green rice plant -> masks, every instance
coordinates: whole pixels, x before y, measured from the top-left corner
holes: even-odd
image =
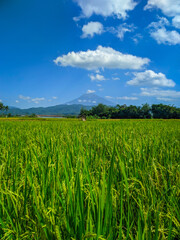
[[[69,240],[126,240],[124,239],[138,240],[179,239],[180,233],[180,171],[179,161],[180,157],[180,120],[100,120],[83,122],[79,120],[61,119],[57,120],[51,119],[36,120],[16,118],[11,120],[5,119],[0,120],[0,239],[27,239],[42,240],[46,239]]]

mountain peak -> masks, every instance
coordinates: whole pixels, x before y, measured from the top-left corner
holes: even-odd
[[[87,93],[80,96],[80,97],[75,99],[71,101],[66,103],[68,105],[79,104],[89,106],[97,105],[101,103],[101,104],[108,105],[114,105],[114,103],[105,99],[105,98],[99,96],[94,93]]]

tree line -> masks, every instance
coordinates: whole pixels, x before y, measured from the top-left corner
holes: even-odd
[[[158,119],[180,119],[180,108],[173,106],[161,104],[154,104],[150,106],[149,104],[143,104],[142,106],[138,106],[130,105],[131,106],[123,105],[116,105],[115,107],[109,106],[107,106],[103,104],[98,105],[91,108],[93,109],[87,110],[83,108],[82,108],[79,116],[82,117],[96,118],[105,119],[149,119],[153,118]]]
[[[180,108],[173,106],[161,104],[154,104],[150,105],[146,103],[141,106],[129,105],[131,106],[123,105],[116,105],[115,107],[109,106],[103,105],[105,104],[100,104],[91,108],[90,110],[84,109],[86,108],[81,108],[80,112],[79,117],[97,118],[104,119],[152,119],[150,118],[159,119],[180,119]],[[8,106],[3,105],[2,101],[1,103],[0,101],[0,112],[3,111],[8,111]]]

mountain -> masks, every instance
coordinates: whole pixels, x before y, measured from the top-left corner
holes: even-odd
[[[13,107],[9,107],[9,109],[7,112],[7,113],[11,113],[13,115],[29,115],[33,114],[40,115],[65,115],[77,115],[79,114],[82,107],[88,110],[90,110],[92,106],[99,105],[97,104],[101,103],[105,105],[113,106],[115,104],[111,102],[101,97],[100,97],[93,93],[88,93],[90,94],[85,94],[76,99],[73,100],[65,104],[55,105],[57,106],[44,107],[32,108],[26,109],[22,109]]]
[[[100,97],[93,93],[87,93],[89,94],[84,94],[78,98],[75,99],[65,104],[70,105],[75,104],[79,104],[87,106],[93,106],[97,105],[101,103],[105,105],[112,106],[114,105],[114,103],[105,99],[105,98]]]

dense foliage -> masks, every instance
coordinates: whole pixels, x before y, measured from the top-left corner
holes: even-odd
[[[180,177],[179,173],[180,145],[180,124],[179,120],[98,120],[82,122],[76,119],[72,120],[55,120],[37,119],[27,120],[15,119],[10,120],[0,119],[0,239],[53,240],[108,240],[137,239],[142,240],[177,239],[180,234],[180,206],[178,202],[180,198]]]
[[[180,119],[180,108],[175,108],[177,107],[167,105],[159,104],[154,104],[150,107],[147,103],[141,106],[143,107],[130,105],[131,106],[122,105],[118,105],[115,107],[111,107],[101,104],[97,106],[92,107],[89,111],[83,108],[81,109],[80,116],[85,116],[83,117],[91,116],[96,118],[109,119],[148,119],[152,118],[175,119]]]

